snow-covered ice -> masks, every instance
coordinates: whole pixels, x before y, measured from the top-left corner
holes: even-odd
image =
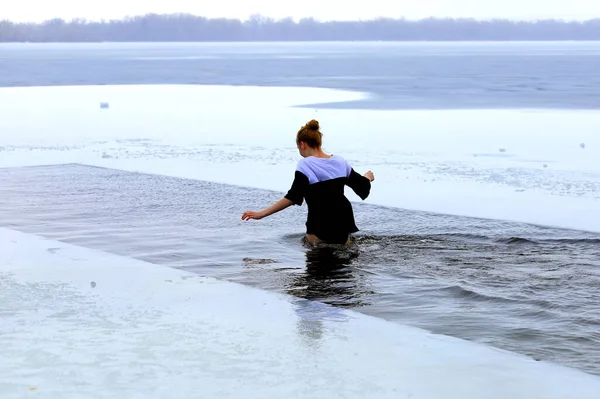
[[[305,398],[377,398],[450,399],[454,398],[593,399],[600,391],[600,378],[561,366],[535,361],[527,357],[385,321],[353,312],[235,284],[198,276],[194,274],[0,228],[0,302],[2,306],[0,329],[0,390],[3,398],[39,397],[44,398],[170,398],[174,397]]]
[[[0,89],[0,166],[72,162],[193,178],[282,191],[286,191],[291,183],[294,167],[299,158],[294,141],[296,130],[312,117],[318,119],[322,126],[325,150],[344,156],[361,172],[372,168],[377,178],[369,203],[420,210],[517,221],[600,232],[600,111],[517,110],[369,111],[320,109],[292,106],[363,98],[367,94],[321,89],[159,85],[155,86],[40,87]],[[99,102],[109,102],[110,109],[100,109]]]
[[[230,397],[525,398],[598,398],[600,378],[503,351],[307,301],[266,292],[0,228],[0,390],[5,398],[38,397]],[[46,87],[0,89],[0,167],[78,162],[85,164],[193,178],[282,191],[288,190],[298,158],[293,136],[299,127],[313,117],[322,123],[326,150],[345,156],[360,172],[371,168],[377,177],[369,203],[600,231],[600,112],[520,110],[458,111],[350,111],[291,106],[363,98],[365,94],[321,89],[173,86],[156,86]]]

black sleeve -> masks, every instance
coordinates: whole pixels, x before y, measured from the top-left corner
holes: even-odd
[[[370,194],[371,184],[370,180],[366,177],[359,174],[353,169],[352,169],[347,181],[346,184],[348,186],[364,201]]]
[[[291,187],[285,196],[285,197],[293,202],[297,205],[302,205],[307,187],[308,187],[309,183],[308,177],[302,173],[296,170],[294,180]]]

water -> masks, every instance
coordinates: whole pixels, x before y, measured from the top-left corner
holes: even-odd
[[[0,193],[1,225],[63,241],[266,289],[356,310],[393,321],[419,326],[437,333],[448,334],[572,366],[600,375],[600,300],[596,287],[600,284],[600,238],[595,234],[514,223],[424,213],[360,204],[355,205],[357,223],[361,229],[352,248],[327,247],[309,250],[300,244],[306,208],[295,207],[260,221],[242,222],[240,218],[242,210],[254,204],[266,204],[281,198],[279,193],[186,179],[128,172],[73,164],[5,169],[0,172]]]
[[[387,109],[426,108],[546,108],[599,109],[600,99],[597,89],[600,85],[600,42],[525,43],[398,43],[377,42],[371,43],[140,43],[62,44],[0,44],[0,86],[119,84],[163,84],[167,83],[224,85],[304,86],[354,90],[371,93],[373,98],[351,103],[327,104],[320,107]]]
[[[144,260],[319,301],[400,322],[530,355],[537,359],[558,362],[600,375],[600,296],[596,287],[600,282],[600,240],[597,234],[538,227],[524,224],[449,216],[359,204],[355,205],[357,223],[361,229],[351,249],[330,248],[308,250],[300,245],[306,208],[294,207],[261,221],[242,222],[239,218],[244,209],[259,209],[281,197],[279,193],[204,182],[73,165],[0,170],[0,225]],[[599,108],[600,43],[401,43],[109,44],[0,45],[0,86],[193,83],[204,84],[311,86],[370,92],[371,97],[365,101],[320,105],[324,107],[385,109],[418,108]]]

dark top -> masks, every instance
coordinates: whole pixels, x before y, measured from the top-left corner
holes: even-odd
[[[359,231],[356,225],[351,204],[344,194],[345,186],[349,186],[362,200],[366,199],[370,193],[371,183],[369,179],[355,172],[352,168],[342,157],[334,156],[328,158],[306,157],[299,161],[292,186],[284,197],[301,206],[305,199],[308,209],[308,214],[306,224],[306,233],[315,235],[322,241],[332,244],[342,244],[347,241],[349,234]]]

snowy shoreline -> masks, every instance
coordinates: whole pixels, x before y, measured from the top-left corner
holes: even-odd
[[[600,388],[600,377],[478,344],[384,321],[357,313],[283,295],[270,293],[237,284],[197,276],[186,272],[0,228],[1,286],[0,297],[5,308],[0,329],[4,349],[0,364],[0,389],[8,399],[21,397],[31,391],[42,397],[96,397],[101,390],[103,397],[166,397],[196,394],[201,388],[204,396],[227,395],[234,397],[343,397],[368,392],[374,397],[451,398],[595,398]]]

